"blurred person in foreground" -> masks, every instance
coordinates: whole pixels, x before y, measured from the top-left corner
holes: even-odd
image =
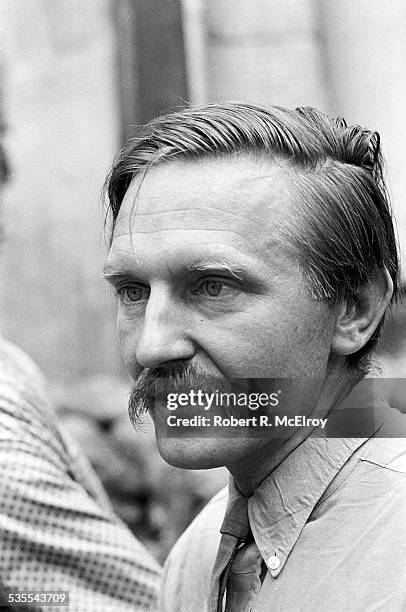
[[[115,515],[100,482],[87,460],[74,441],[59,426],[54,411],[48,402],[46,384],[42,374],[29,357],[18,348],[0,337],[0,609],[17,609],[6,604],[19,601],[14,594],[20,591],[69,591],[69,609],[79,612],[100,611],[122,612],[156,610],[160,569],[152,558],[124,524]],[[60,609],[47,605],[42,606],[43,598],[33,593],[30,599],[21,599],[21,610]]]
[[[398,287],[398,256],[390,208],[384,182],[378,134],[310,109],[259,108],[248,104],[227,103],[189,109],[152,120],[120,153],[106,182],[113,230],[104,274],[118,294],[118,332],[125,363],[135,382],[129,412],[134,425],[146,410],[153,416],[160,453],[171,464],[185,468],[207,468],[225,465],[230,473],[230,487],[213,498],[176,544],[166,563],[160,610],[173,612],[226,611],[406,609],[406,446],[404,417],[390,408],[374,389],[374,381],[365,377],[384,317]],[[262,428],[244,418],[231,427],[232,420],[246,413],[222,400],[213,412],[212,400],[218,390],[232,391],[235,380],[246,389],[276,390],[280,398],[261,411],[271,424]],[[197,395],[208,391],[196,408]]]

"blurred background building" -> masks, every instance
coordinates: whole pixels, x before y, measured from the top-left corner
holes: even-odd
[[[191,477],[181,471],[165,468],[155,454],[151,433],[136,436],[127,425],[125,394],[127,387],[115,339],[114,300],[100,275],[107,246],[103,233],[104,210],[99,199],[103,180],[116,151],[137,125],[164,111],[189,104],[230,99],[287,106],[311,105],[381,132],[401,244],[406,244],[406,171],[406,4],[401,0],[137,0],[2,0],[0,4],[0,91],[1,123],[7,127],[2,139],[9,170],[9,183],[3,194],[1,211],[6,235],[0,259],[0,312],[2,332],[36,359],[50,379],[63,417],[75,436],[83,441],[125,519],[155,545],[160,557],[203,500],[224,482],[224,474]],[[393,373],[406,376],[405,318],[400,310],[386,335],[386,350]],[[173,532],[164,536],[163,524],[172,521]],[[187,497],[173,496],[172,481]]]

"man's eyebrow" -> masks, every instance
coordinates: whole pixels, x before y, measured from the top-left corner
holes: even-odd
[[[195,264],[191,264],[187,266],[187,270],[192,272],[196,271],[203,272],[228,272],[232,276],[241,281],[243,280],[244,270],[240,266],[229,263],[223,260],[217,260],[215,261],[200,262]]]
[[[242,283],[249,283],[255,286],[265,284],[261,272],[255,271],[249,261],[245,263],[230,260],[225,257],[209,256],[204,258],[199,257],[194,261],[187,262],[187,261],[180,262],[170,267],[173,275],[183,277],[187,273],[192,274],[197,272],[204,273],[208,275],[221,275],[225,273]],[[144,276],[143,272],[132,259],[129,260],[125,257],[114,257],[106,261],[103,271],[101,275],[106,281],[114,285],[125,279],[137,277],[137,279]]]
[[[131,267],[127,266],[125,261],[118,260],[113,263],[108,261],[106,263],[101,274],[102,278],[108,281],[114,281],[114,279],[118,279],[129,275]]]
[[[123,277],[124,275],[125,277],[125,272],[120,270],[114,270],[111,268],[104,268],[103,272],[101,273],[101,277],[110,282]]]
[[[107,280],[130,275],[134,269],[139,263],[138,257],[134,254],[129,255],[125,252],[115,251],[117,252],[110,252],[107,257],[104,266],[101,276]]]

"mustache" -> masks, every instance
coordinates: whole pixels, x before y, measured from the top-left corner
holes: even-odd
[[[231,388],[229,382],[225,378],[208,374],[190,364],[176,364],[170,367],[145,368],[134,384],[129,400],[128,409],[130,421],[135,428],[142,423],[143,417],[148,413],[152,413],[156,405],[166,401],[168,393],[179,393],[186,392],[192,389],[217,390],[227,392]]]

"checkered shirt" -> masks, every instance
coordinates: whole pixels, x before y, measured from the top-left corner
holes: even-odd
[[[62,590],[70,592],[70,612],[119,612],[156,610],[160,569],[152,558],[126,527],[114,514],[100,483],[89,464],[77,447],[57,426],[55,415],[45,400],[45,385],[41,374],[28,357],[16,347],[0,338],[0,585],[4,591],[9,590]],[[64,610],[68,608],[47,607],[32,610]]]

